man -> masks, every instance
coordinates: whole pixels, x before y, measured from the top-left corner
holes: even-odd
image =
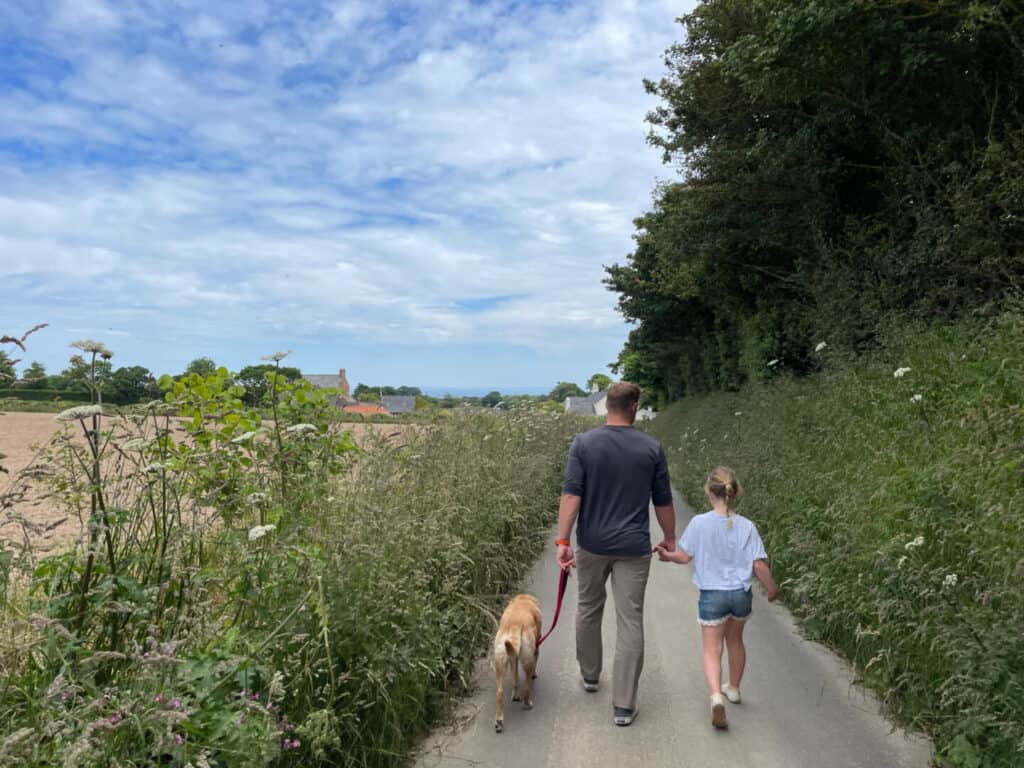
[[[557,559],[561,568],[578,567],[577,658],[585,691],[597,691],[603,660],[601,629],[607,582],[610,575],[617,619],[616,644],[613,672],[613,722],[624,727],[632,723],[637,713],[637,688],[644,657],[643,606],[652,553],[649,529],[649,506],[652,500],[665,539],[659,544],[669,551],[675,550],[675,517],[665,451],[656,439],[633,428],[639,401],[640,387],[630,382],[617,382],[608,387],[606,425],[578,436],[570,448],[560,506]],[[568,538],[576,522],[578,552],[574,554]]]

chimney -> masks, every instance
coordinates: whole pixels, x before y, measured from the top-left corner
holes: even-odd
[[[595,394],[600,391],[599,383],[595,382],[591,384],[591,394]]]
[[[339,371],[339,389],[342,395],[346,397],[350,397],[350,389],[346,374],[346,369],[342,368]]]

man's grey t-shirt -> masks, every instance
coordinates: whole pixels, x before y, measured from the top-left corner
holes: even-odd
[[[570,448],[562,493],[581,496],[581,504],[577,522],[577,539],[579,546],[591,553],[603,555],[634,556],[650,555],[649,505],[652,500],[656,506],[666,506],[673,502],[665,452],[658,440],[631,427],[605,425],[576,437]]]

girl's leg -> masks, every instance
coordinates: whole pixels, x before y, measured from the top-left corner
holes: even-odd
[[[703,648],[703,661],[704,671],[709,691],[712,695],[721,693],[721,662],[723,647],[723,639],[725,631],[725,623],[715,626],[702,626]]]
[[[739,689],[745,667],[746,658],[745,647],[743,641],[743,633],[746,622],[731,617],[724,626],[724,637],[728,652],[729,685],[734,689]]]

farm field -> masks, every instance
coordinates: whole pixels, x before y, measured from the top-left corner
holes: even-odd
[[[54,420],[54,413],[12,412],[0,411],[0,455],[4,455],[3,464],[11,474],[4,476],[0,474],[0,489],[13,482],[18,475],[39,460],[41,450],[63,427]],[[77,517],[68,513],[55,498],[50,497],[42,483],[33,483],[28,498],[13,507],[13,515],[43,529],[33,538],[33,546],[39,554],[47,554],[58,550],[69,541],[73,541],[81,531],[81,523]],[[351,432],[357,445],[366,445],[375,435],[394,439],[411,429],[410,425],[388,423],[346,424],[345,429]],[[0,539],[9,539],[20,534],[20,527],[9,520],[0,520]],[[73,424],[74,429],[80,431],[78,424]]]

